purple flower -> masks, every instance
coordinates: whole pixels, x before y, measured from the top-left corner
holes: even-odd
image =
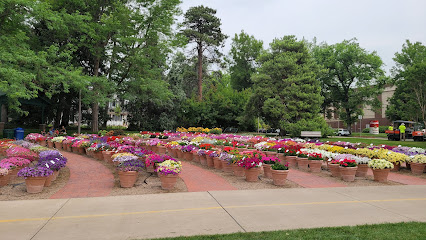
[[[131,160],[123,162],[122,162],[117,166],[117,170],[120,171],[141,171],[145,166],[143,162],[137,159],[138,160]]]
[[[49,176],[53,174],[53,171],[46,167],[42,167],[38,166],[39,167],[26,167],[20,170],[17,175],[20,177],[24,177],[25,179],[28,177],[45,177]]]

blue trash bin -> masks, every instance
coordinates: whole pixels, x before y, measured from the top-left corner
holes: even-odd
[[[16,140],[23,140],[24,138],[24,129],[22,128],[16,128],[14,131],[14,135]]]

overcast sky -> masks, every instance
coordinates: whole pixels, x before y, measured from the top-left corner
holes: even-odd
[[[402,46],[407,38],[412,42],[419,41],[426,45],[426,0],[360,0],[354,1],[340,0],[205,0],[183,0],[181,7],[184,12],[193,6],[203,5],[217,10],[217,16],[222,20],[222,31],[229,36],[224,53],[229,52],[231,38],[242,30],[256,38],[264,41],[264,48],[268,48],[271,41],[275,38],[279,38],[285,35],[294,35],[299,39],[305,38],[311,41],[316,36],[318,42],[325,42],[332,44],[356,37],[361,46],[369,51],[376,51],[386,65],[385,70],[390,69],[394,64],[392,59],[395,53],[401,51]]]

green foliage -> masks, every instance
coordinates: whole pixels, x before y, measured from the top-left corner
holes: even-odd
[[[393,96],[390,100],[390,104],[385,114],[392,120],[408,120],[423,121],[426,125],[426,46],[419,42],[413,43],[412,44],[408,39],[404,45],[403,45],[401,53],[396,53],[394,59],[396,65],[392,70],[394,77],[393,81],[397,88]]]
[[[286,36],[281,39],[275,39],[270,45],[270,49],[266,52],[262,53],[259,58],[260,67],[257,73],[252,76],[253,84],[253,94],[247,104],[247,115],[256,116],[260,115],[271,127],[284,129],[290,132],[292,136],[299,136],[301,130],[320,130],[326,127],[326,122],[319,116],[320,106],[323,99],[320,94],[320,85],[316,78],[319,69],[311,57],[307,47],[303,41],[299,41],[293,36]]]
[[[278,163],[280,162],[276,162],[270,167],[274,170],[287,170],[289,169],[288,166],[286,166],[282,164]]]
[[[322,94],[329,106],[323,106],[323,113],[330,107],[335,108],[341,119],[345,122],[349,130],[351,125],[357,121],[357,116],[362,114],[362,106],[367,104],[376,108],[380,107],[377,97],[381,92],[385,83],[384,73],[381,68],[383,64],[376,52],[369,53],[358,45],[356,39],[348,40],[332,45],[323,44],[313,47],[313,53],[317,62],[327,70],[318,75],[321,82]]]
[[[239,91],[251,87],[253,83],[252,84],[251,75],[256,71],[257,65],[256,60],[260,54],[263,49],[263,43],[261,40],[257,40],[243,31],[242,30],[240,34],[236,34],[232,40],[231,51],[230,49],[231,64],[230,68],[231,82],[233,88]]]

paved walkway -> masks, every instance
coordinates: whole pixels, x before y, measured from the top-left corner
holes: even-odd
[[[220,176],[217,175],[212,172],[199,167],[193,165],[182,160],[182,166],[183,170],[180,174],[180,176],[183,180],[187,186],[188,192],[197,192],[210,191],[231,190],[237,190],[237,189]]]
[[[307,172],[300,171],[295,169],[290,169],[287,179],[305,188],[320,188],[341,187],[346,187],[347,185],[336,182],[322,177],[316,176]]]
[[[0,231],[2,240],[29,240],[56,239],[69,240],[104,239],[118,240],[214,234],[223,234],[237,232],[250,232],[352,225],[410,221],[426,222],[426,186],[401,185],[401,186],[335,188],[305,189],[307,188],[200,192],[138,195],[90,198],[57,199],[14,201],[0,201]]]
[[[99,197],[108,196],[114,185],[114,177],[110,170],[96,160],[85,156],[64,151],[60,152],[68,159],[67,166],[70,170],[70,177],[68,183],[56,193],[49,198],[54,199],[71,198],[94,197]]]

